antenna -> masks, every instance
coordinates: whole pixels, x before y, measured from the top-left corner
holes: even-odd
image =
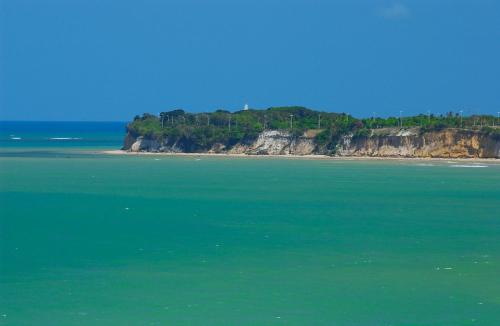
[[[429,110],[427,110],[428,116],[428,121],[430,124],[430,119],[431,111]]]
[[[207,114],[207,126],[211,125],[210,124],[210,116],[211,115]]]
[[[318,117],[318,129],[321,129],[321,114],[319,114]]]
[[[230,132],[231,130],[231,114],[229,114],[229,118],[228,119],[229,121],[228,126]]]
[[[460,112],[460,128],[463,128],[463,110],[458,111]]]

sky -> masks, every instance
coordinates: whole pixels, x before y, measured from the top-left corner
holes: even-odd
[[[486,113],[496,115],[500,108],[500,0],[416,0],[412,1],[358,0],[331,1],[321,0],[119,0],[0,0],[0,120],[126,121],[143,112],[154,113],[179,108],[192,112],[210,111],[215,109],[240,110],[247,102],[251,108],[296,105],[332,112],[346,112],[357,117],[398,115],[400,110],[406,115],[464,110],[464,114]]]

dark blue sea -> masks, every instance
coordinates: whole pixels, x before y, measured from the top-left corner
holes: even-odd
[[[22,121],[0,121],[0,149],[3,155],[5,155],[11,152],[28,151],[50,151],[63,149],[68,150],[96,150],[117,149],[121,148],[125,134],[126,122],[48,122]]]

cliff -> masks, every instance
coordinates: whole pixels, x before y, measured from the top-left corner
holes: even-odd
[[[257,139],[251,142],[243,142],[237,143],[232,146],[220,143],[216,143],[208,149],[195,151],[191,150],[192,145],[184,140],[164,138],[160,141],[142,136],[135,137],[129,132],[125,138],[123,149],[133,152],[169,152],[173,153],[184,152],[226,153],[231,154],[273,155],[285,155],[289,154],[296,155],[308,155],[317,153],[313,139],[305,136],[299,137],[293,137],[289,132],[272,130],[263,132],[258,135]]]
[[[449,128],[438,131],[426,131],[419,128],[402,129],[398,128],[385,128],[383,129],[372,129],[367,136],[361,136],[350,133],[341,137],[334,147],[327,148],[316,143],[314,136],[307,132],[300,136],[294,135],[286,131],[270,130],[261,132],[256,139],[243,141],[233,144],[216,143],[207,148],[193,148],[189,141],[173,137],[160,139],[142,136],[135,136],[129,132],[125,139],[123,149],[134,152],[193,152],[243,154],[262,155],[305,155],[316,154],[342,156],[400,157],[457,158],[500,158],[500,141],[497,135],[471,130]]]
[[[398,129],[384,129],[372,130],[370,136],[362,137],[344,136],[339,143],[337,150],[337,155],[344,156],[401,157],[442,158],[500,158],[500,140],[495,136],[481,132],[461,129],[446,129],[439,131],[430,131],[426,132],[418,128],[404,130]]]

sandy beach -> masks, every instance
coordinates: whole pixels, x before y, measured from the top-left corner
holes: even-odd
[[[454,163],[455,162],[480,163],[487,163],[500,164],[500,160],[495,158],[442,158],[420,157],[383,157],[361,156],[339,156],[317,155],[262,155],[240,154],[218,153],[184,153],[162,152],[134,152],[122,150],[107,150],[97,152],[97,154],[136,156],[161,156],[184,157],[222,157],[249,158],[256,158],[260,159],[271,158],[296,159],[327,160],[358,161],[383,161],[387,160],[396,161],[421,161],[428,162],[433,161]]]

